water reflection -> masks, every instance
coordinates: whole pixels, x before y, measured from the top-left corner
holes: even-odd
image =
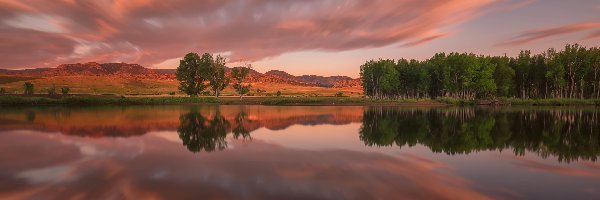
[[[416,109],[412,108],[384,107],[370,107],[364,111],[362,126],[360,130],[360,138],[367,146],[413,146],[417,144],[425,145],[435,152],[443,152],[449,154],[466,154],[479,151],[511,149],[517,155],[523,155],[527,151],[537,152],[541,157],[557,156],[559,161],[569,162],[580,159],[596,161],[600,153],[600,125],[598,121],[598,112],[593,110],[580,110],[558,109],[542,110],[518,109],[466,108]]]
[[[203,106],[132,106],[86,108],[60,107],[0,109],[0,197],[9,199],[195,199],[199,197],[210,199],[478,199],[504,198],[547,199],[552,198],[567,199],[596,198],[600,196],[600,165],[595,162],[598,156],[598,110],[594,108],[575,109],[487,108],[456,108],[335,107]],[[506,149],[512,150],[507,154],[498,152]]]
[[[177,131],[183,143],[190,151],[194,152],[205,151],[210,152],[216,150],[222,150],[227,147],[227,143],[225,140],[226,136],[231,125],[221,114],[218,110],[213,116],[208,119],[199,112],[197,107],[192,107],[190,112],[181,115],[179,119],[181,124],[177,127]]]
[[[184,146],[191,152],[211,152],[227,148],[227,134],[236,139],[251,140],[253,131],[263,128],[271,130],[284,130],[293,125],[322,125],[326,124],[339,125],[361,122],[361,127],[356,137],[369,147],[395,146],[399,147],[421,145],[428,147],[431,151],[451,155],[485,151],[501,151],[507,149],[522,157],[527,151],[535,152],[542,157],[555,156],[559,162],[568,162],[579,160],[596,161],[600,153],[600,124],[598,120],[599,111],[595,108],[521,108],[453,107],[431,108],[381,107],[278,107],[244,106],[214,106],[118,107],[94,108],[70,108],[66,107],[17,109],[7,109],[0,113],[0,130],[35,130],[87,137],[123,137],[140,136],[152,131],[176,131]]]

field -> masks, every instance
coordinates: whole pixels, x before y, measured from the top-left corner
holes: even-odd
[[[22,93],[23,84],[26,82],[34,83],[35,93],[45,94],[53,85],[59,88],[65,86],[70,87],[70,93],[77,94],[90,94],[99,95],[108,94],[130,96],[145,96],[168,95],[173,93],[177,96],[186,96],[178,92],[178,82],[174,80],[131,79],[127,79],[103,76],[67,76],[36,78],[18,77],[0,76],[0,88],[6,88],[8,94],[15,94]],[[335,88],[313,87],[283,84],[259,83],[255,83],[249,96],[275,96],[278,90],[285,96],[333,96],[340,91],[345,96],[361,96],[362,92],[361,87],[343,88]],[[232,87],[228,87],[221,93],[225,96],[236,96],[235,92]]]

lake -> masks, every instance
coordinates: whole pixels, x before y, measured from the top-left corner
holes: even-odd
[[[600,199],[600,164],[597,160],[600,154],[600,109],[593,107],[504,107],[379,107],[357,106],[303,106],[184,105],[176,106],[39,107],[0,108],[0,198],[7,199],[215,199]]]

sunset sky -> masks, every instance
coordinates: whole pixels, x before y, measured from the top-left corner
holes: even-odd
[[[0,0],[0,69],[17,69],[43,67],[53,67],[65,63],[90,62],[118,62],[137,63],[150,68],[176,68],[181,57],[189,52],[208,52],[228,55],[232,66],[234,61],[245,60],[253,63],[255,69],[262,72],[274,69],[284,70],[295,75],[305,74],[358,76],[359,66],[367,60],[381,58],[427,59],[437,52],[471,52],[487,55],[515,55],[522,49],[529,49],[536,53],[551,47],[559,49],[567,43],[578,43],[588,46],[600,46],[600,1],[596,0],[348,0],[209,0],[196,1],[173,0]]]

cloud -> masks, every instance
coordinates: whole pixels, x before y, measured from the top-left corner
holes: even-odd
[[[600,28],[600,22],[590,22],[584,23],[571,24],[557,27],[531,30],[524,32],[510,40],[497,44],[503,46],[512,46],[526,44],[543,39],[550,37],[567,34],[583,31],[591,30],[595,29]]]
[[[600,38],[600,31],[595,31],[597,32],[594,32],[590,34],[585,38],[587,39],[591,39]]]
[[[416,155],[400,158],[378,153],[343,150],[323,150],[319,151],[288,148],[258,140],[247,142],[232,140],[236,148],[219,152],[195,154],[185,151],[180,144],[170,142],[158,137],[143,137],[136,141],[145,147],[140,155],[130,156],[132,140],[96,139],[89,139],[59,135],[52,137],[42,133],[25,135],[21,134],[9,133],[0,135],[0,141],[10,144],[5,148],[12,152],[18,151],[21,158],[9,163],[1,165],[0,194],[7,199],[34,199],[39,198],[68,199],[77,197],[82,199],[111,198],[141,199],[145,198],[160,199],[191,199],[195,198],[212,199],[391,199],[402,197],[408,199],[491,199],[491,197],[477,190],[476,185],[469,180],[445,170],[443,163]],[[55,152],[73,151],[81,143],[94,146],[101,151],[114,152],[89,159],[81,154],[72,154],[63,160],[64,155]],[[31,149],[45,149],[44,153],[32,152]],[[40,160],[46,159],[50,161],[41,165]],[[25,144],[32,145],[37,148],[26,148]]]
[[[4,55],[0,68],[53,67],[61,63],[86,62],[90,60],[109,61],[138,62],[146,66],[151,66],[183,55],[188,52],[230,52],[233,59],[257,60],[280,55],[287,52],[312,50],[329,51],[339,51],[386,46],[398,43],[418,45],[442,36],[429,33],[439,33],[443,29],[462,23],[481,14],[487,6],[494,4],[496,0],[431,0],[427,1],[413,0],[331,0],[323,1],[311,0],[303,1],[281,0],[247,0],[169,1],[149,0],[81,1],[77,0],[61,1],[9,1],[0,6],[0,24],[3,44],[0,48],[0,54]],[[98,56],[93,52],[88,56],[82,56],[80,50],[87,47],[103,52]],[[25,39],[14,32],[28,32],[28,38],[35,38],[27,45],[23,45]],[[21,51],[14,54],[11,47],[19,47]],[[37,52],[43,56],[32,55],[27,52]]]
[[[448,36],[451,33],[439,33],[441,34],[437,34],[420,39],[415,41],[409,42],[405,44],[401,45],[404,47],[409,47],[421,45],[429,42],[433,40]]]

